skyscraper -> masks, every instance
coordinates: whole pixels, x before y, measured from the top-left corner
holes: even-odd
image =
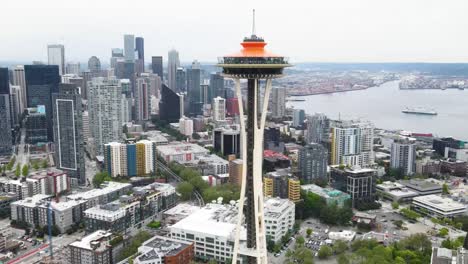
[[[398,139],[393,142],[391,146],[391,155],[390,162],[391,168],[397,169],[401,169],[404,175],[411,175],[415,173],[416,169],[416,144],[412,141],[408,139]]]
[[[20,109],[20,113],[24,112],[25,108],[27,108],[27,101],[26,84],[24,68],[24,66],[20,65],[19,65],[12,69],[13,76],[12,81],[11,79],[12,84],[20,87],[20,103],[19,107]]]
[[[286,98],[286,89],[277,87],[272,89],[271,111],[272,117],[276,118],[280,118],[285,116],[285,112],[286,108],[285,106]]]
[[[66,64],[66,74],[72,74],[79,75],[80,73],[80,63],[78,62],[70,62]]]
[[[153,74],[148,73],[144,73],[139,77],[137,77],[136,82],[136,86],[134,95],[135,103],[135,111],[136,121],[142,121],[149,120],[151,113],[151,97],[152,91],[159,82],[158,81],[159,77]]]
[[[122,89],[118,80],[114,78],[104,78],[100,77],[93,79],[89,88],[89,97],[88,104],[91,133],[97,148],[97,155],[102,155],[104,144],[115,141],[120,141],[122,134],[121,105],[122,101],[121,99]]]
[[[27,89],[27,103],[28,107],[36,107],[39,105],[43,105],[45,109],[47,124],[47,133],[49,142],[53,140],[52,95],[54,93],[58,93],[58,87],[60,82],[59,67],[55,65],[24,65],[25,73],[25,77]]]
[[[299,150],[298,161],[298,168],[301,180],[305,183],[324,183],[324,184],[328,182],[327,173],[327,168],[328,154],[326,149],[321,145],[317,143],[312,143],[305,146]]]
[[[133,35],[128,34],[124,35],[124,57],[126,61],[133,62],[135,61],[135,40],[134,35]]]
[[[320,113],[316,113],[316,114],[307,117],[307,130],[306,139],[307,143],[320,143],[322,144],[329,141],[330,133],[330,120],[324,114]]]
[[[59,74],[61,75],[65,74],[65,60],[64,45],[57,44],[55,45],[48,45],[47,50],[48,48],[48,65],[55,65],[59,66]]]
[[[214,73],[210,74],[210,92],[208,100],[210,101],[214,98],[218,96],[225,98],[224,77],[219,73]]]
[[[226,116],[226,101],[224,98],[220,97],[213,98],[212,105],[213,120],[216,121],[224,121]]]
[[[12,141],[11,128],[12,122],[11,118],[10,95],[10,86],[8,68],[0,68],[0,132],[1,130],[0,137],[0,156],[7,155],[11,154],[12,148]]]
[[[157,74],[161,79],[162,82],[163,80],[163,57],[161,56],[152,56],[152,70],[153,74]]]
[[[176,72],[179,67],[180,67],[179,54],[176,50],[173,49],[168,52],[168,65],[167,69],[168,73],[168,87],[173,90],[177,92],[180,92],[176,90]]]
[[[368,167],[374,163],[373,142],[373,125],[368,122],[339,121],[334,124],[331,129],[331,165],[342,165]]]
[[[192,67],[186,71],[187,77],[187,95],[189,103],[189,113],[194,116],[204,114],[202,109],[203,105],[202,94],[200,83],[201,73],[200,66],[199,62],[195,60],[192,64]]]
[[[167,122],[176,122],[182,117],[184,112],[183,107],[183,96],[175,92],[166,85],[162,83],[161,90],[161,99],[159,103],[159,111],[160,119]]]
[[[88,61],[88,70],[92,73],[97,73],[101,71],[101,64],[99,58],[95,57],[97,56],[92,56]],[[98,76],[94,76],[92,77],[96,77]]]
[[[82,185],[86,183],[85,170],[83,133],[83,122],[81,97],[79,93],[79,89],[73,84],[60,84],[58,93],[53,94],[53,111],[54,129],[56,165],[58,169],[66,171],[68,176],[78,183]]]
[[[113,48],[111,51],[111,55],[110,64],[111,68],[113,68],[115,69],[117,61],[117,60],[122,59],[123,59],[124,55],[123,49],[117,48]]]
[[[142,37],[136,37],[135,40],[135,49],[138,62],[137,65],[137,72],[139,72],[140,73],[145,71],[144,49],[144,38]]]
[[[20,125],[19,123],[21,114],[20,109],[21,88],[20,86],[11,85],[10,88],[10,96],[11,114],[11,119],[12,127],[18,126]]]
[[[302,109],[294,109],[293,114],[293,127],[302,127],[303,123],[304,125],[305,115],[305,111]]]
[[[186,80],[186,72],[183,67],[179,67],[176,71],[176,85],[174,91],[179,92],[185,92],[186,90],[187,81]]]

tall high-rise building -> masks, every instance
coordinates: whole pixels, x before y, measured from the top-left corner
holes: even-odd
[[[189,103],[189,113],[194,116],[204,114],[202,109],[203,105],[202,97],[201,84],[200,80],[201,76],[200,64],[196,61],[194,61],[191,68],[186,70],[187,80],[187,95]]]
[[[332,125],[331,130],[331,144],[330,149],[331,160],[330,158],[331,165],[341,165],[366,167],[370,166],[374,163],[373,142],[373,125],[368,122],[358,122],[340,121]]]
[[[156,87],[159,83],[159,77],[153,74],[149,73],[142,73],[140,77],[137,77],[136,82],[136,86],[134,95],[135,105],[134,104],[135,110],[135,114],[136,120],[141,121],[149,120],[151,113],[151,98],[152,90],[156,89]]]
[[[298,161],[298,168],[301,180],[305,183],[328,183],[327,171],[327,167],[328,155],[326,148],[321,145],[317,143],[308,144],[299,150]]]
[[[59,68],[59,74],[61,75],[65,74],[65,56],[64,45],[58,44],[54,44],[56,45],[48,45],[47,47],[48,53],[47,51],[48,57],[48,65],[57,65]]]
[[[10,88],[9,75],[8,68],[0,68],[0,132],[0,156],[5,155],[10,155],[12,151],[12,137],[11,130],[12,122],[11,117],[10,94]]]
[[[168,52],[168,65],[167,69],[168,73],[168,78],[167,83],[169,88],[177,92],[181,92],[176,90],[176,72],[179,67],[180,67],[179,54],[176,50],[173,49]]]
[[[20,109],[20,113],[24,112],[25,108],[27,108],[27,101],[26,84],[24,68],[24,66],[20,65],[19,65],[12,69],[12,81],[11,79],[12,84],[20,87],[20,103],[19,107]]]
[[[127,35],[124,35],[124,57],[126,61],[133,62],[135,61],[135,40],[134,35],[129,34],[125,34]]]
[[[119,48],[113,48],[111,51],[110,67],[114,69],[115,69],[117,61],[120,59],[124,60],[123,59],[124,57],[124,53],[123,49]]]
[[[80,73],[80,63],[78,62],[68,62],[66,65],[66,74],[70,74],[79,75]]]
[[[93,56],[89,58],[88,63],[88,70],[92,73],[97,73],[101,71],[101,64],[99,58],[95,57],[97,56]],[[96,77],[98,76],[93,76],[93,78]]]
[[[159,115],[161,120],[168,122],[175,122],[179,120],[183,116],[184,112],[183,107],[183,96],[175,92],[166,85],[164,83],[161,87],[161,99],[159,103]]]
[[[161,79],[162,82],[163,80],[163,57],[161,56],[152,56],[152,61],[151,65],[153,74],[157,74]]]
[[[114,177],[121,176],[144,176],[156,172],[156,142],[146,140],[142,140],[135,143],[126,144],[115,142],[111,142],[104,145],[104,166],[110,176]]]
[[[323,144],[329,141],[330,133],[330,121],[327,116],[321,113],[317,113],[307,117],[307,126],[306,143],[319,143]]]
[[[58,87],[60,82],[59,67],[55,65],[24,65],[27,96],[27,103],[28,107],[36,107],[39,105],[43,105],[45,109],[47,124],[47,133],[49,141],[53,141],[53,137],[52,96],[53,93],[58,93]]]
[[[67,175],[78,183],[82,185],[86,183],[85,170],[83,131],[82,105],[79,90],[74,84],[60,84],[58,93],[53,94],[53,109],[54,131],[55,144],[56,148],[55,153],[55,159],[57,168],[67,172]]]
[[[224,98],[220,97],[217,97],[213,99],[212,104],[212,110],[213,120],[216,121],[224,121],[226,116],[226,101]]]
[[[179,92],[185,92],[186,90],[187,83],[186,78],[186,72],[184,68],[180,67],[176,69],[176,82],[174,91]]]
[[[415,173],[416,169],[416,144],[412,141],[408,139],[398,139],[393,142],[391,146],[391,150],[390,167],[397,169],[401,169],[404,175],[411,175]]]
[[[11,85],[10,88],[10,94],[11,114],[11,119],[12,127],[13,127],[21,125],[19,123],[21,115],[20,108],[21,88],[20,86]]]
[[[288,199],[294,202],[298,202],[300,199],[300,180],[292,176],[290,169],[280,169],[273,172],[266,173],[263,179],[263,191],[265,197],[279,197],[284,199]]]
[[[145,71],[144,49],[144,38],[142,37],[136,37],[135,40],[135,47],[136,55],[138,62],[137,64],[138,68],[137,72],[141,72],[140,73]]]
[[[119,82],[122,89],[121,108],[121,119],[123,123],[131,122],[133,118],[132,117],[133,100],[130,81],[129,79],[119,79]]]
[[[89,89],[89,97],[88,104],[91,133],[97,149],[97,155],[102,155],[104,144],[115,141],[120,141],[122,134],[121,105],[122,88],[118,80],[114,78],[105,78],[99,77],[92,80]]]
[[[272,91],[271,108],[270,106],[272,117],[276,118],[280,118],[285,116],[286,110],[286,90],[283,88],[276,87],[272,89]]]
[[[208,100],[211,101],[213,98],[218,96],[226,98],[225,92],[224,81],[224,77],[219,73],[213,73],[211,74],[210,75],[210,84],[209,82],[210,87],[210,91]]]
[[[293,127],[302,127],[304,123],[305,117],[305,111],[302,109],[294,109],[293,114]]]

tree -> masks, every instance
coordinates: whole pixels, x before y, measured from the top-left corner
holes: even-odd
[[[332,255],[333,252],[331,247],[326,245],[322,245],[324,246],[321,246],[318,252],[318,257],[321,259],[325,259]]]
[[[300,236],[299,235],[296,239],[296,243],[297,245],[304,246],[305,242],[305,241],[304,237]]]
[[[311,228],[307,228],[306,233],[308,238],[309,237],[310,237],[313,231]]]
[[[412,210],[407,208],[404,208],[400,210],[400,213],[407,218],[412,220],[416,220],[422,216],[418,213]]]
[[[25,178],[29,173],[29,167],[26,163],[22,168],[22,174]]]
[[[35,160],[32,164],[32,168],[35,170],[38,170],[39,168],[39,163],[36,161]]]
[[[401,220],[397,220],[393,221],[393,223],[397,228],[401,229],[403,225],[403,221]]]
[[[288,250],[285,255],[286,256],[285,263],[290,264],[298,263],[307,264],[313,264],[313,254],[311,250],[307,248],[302,245],[297,245],[297,243],[294,249],[295,250]]]
[[[449,233],[449,230],[446,228],[444,227],[439,230],[438,236],[442,237],[446,237]]]
[[[397,202],[393,202],[391,203],[392,209],[396,210],[399,209],[399,203]]]
[[[445,182],[442,187],[442,193],[445,194],[450,194],[448,186]]]
[[[43,160],[42,159],[41,166],[43,168],[48,168],[49,166],[49,164],[47,158]]]
[[[21,175],[21,165],[18,163],[15,170],[15,176],[18,177]]]
[[[341,254],[348,250],[348,244],[345,242],[341,240],[338,240],[334,242],[333,247],[333,251],[335,255]]]
[[[180,183],[179,183],[176,189],[179,194],[181,195],[181,199],[185,201],[190,199],[192,194],[194,190],[194,186],[191,183],[187,182],[182,182]]]
[[[94,177],[92,181],[95,188],[99,188],[102,183],[106,181],[111,181],[113,180],[108,173],[103,171],[104,172],[98,172]]]
[[[199,134],[195,132],[192,134],[192,138],[195,140],[199,140],[201,138]]]

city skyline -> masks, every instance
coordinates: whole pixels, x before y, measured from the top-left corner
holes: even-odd
[[[261,36],[271,40],[273,49],[288,54],[292,62],[468,62],[462,54],[468,54],[468,40],[463,31],[468,22],[463,13],[468,7],[468,3],[457,0],[450,1],[451,5],[436,1],[394,1],[386,3],[376,3],[372,1],[325,1],[312,4],[304,1],[285,6],[281,4],[259,1],[244,4],[240,3],[226,4],[221,7],[207,3],[208,8],[200,8],[199,3],[185,1],[181,10],[180,3],[165,3],[156,5],[149,2],[145,2],[145,8],[121,5],[118,1],[110,7],[105,3],[85,1],[79,6],[71,6],[60,1],[48,0],[47,4],[29,1],[26,6],[17,7],[10,3],[4,3],[4,14],[0,19],[0,24],[4,25],[2,32],[5,40],[0,45],[0,61],[23,62],[34,60],[47,61],[47,44],[65,44],[65,61],[85,61],[94,54],[106,65],[111,55],[111,48],[123,48],[122,34],[131,34],[145,38],[146,50],[145,60],[150,61],[151,56],[164,55],[173,48],[179,51],[182,63],[196,59],[202,62],[215,62],[219,52],[229,51],[230,43],[238,42],[236,36],[249,34],[251,26],[250,11],[256,7],[258,19],[257,28]],[[21,52],[10,52],[18,47],[27,47]],[[91,38],[93,45],[84,45]],[[196,48],[191,44],[197,39]],[[215,42],[217,49],[212,49]]]

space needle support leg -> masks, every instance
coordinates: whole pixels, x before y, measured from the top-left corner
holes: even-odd
[[[236,264],[240,246],[240,231],[242,226],[243,212],[245,197],[246,183],[247,161],[247,143],[245,125],[245,120],[243,104],[241,89],[240,84],[240,79],[235,78],[235,88],[239,106],[240,124],[241,148],[242,170],[241,187],[239,203],[239,209],[237,223],[235,233],[235,237],[232,261],[233,264]]]
[[[256,115],[255,130],[254,164],[254,196],[257,201],[255,202],[257,240],[256,239],[257,255],[257,264],[267,264],[266,233],[264,219],[264,208],[263,201],[264,199],[262,177],[263,151],[263,145],[264,131],[268,106],[269,98],[271,90],[271,79],[266,79],[266,83],[260,119],[258,121],[258,115]],[[256,94],[259,95],[258,81],[256,87]]]

